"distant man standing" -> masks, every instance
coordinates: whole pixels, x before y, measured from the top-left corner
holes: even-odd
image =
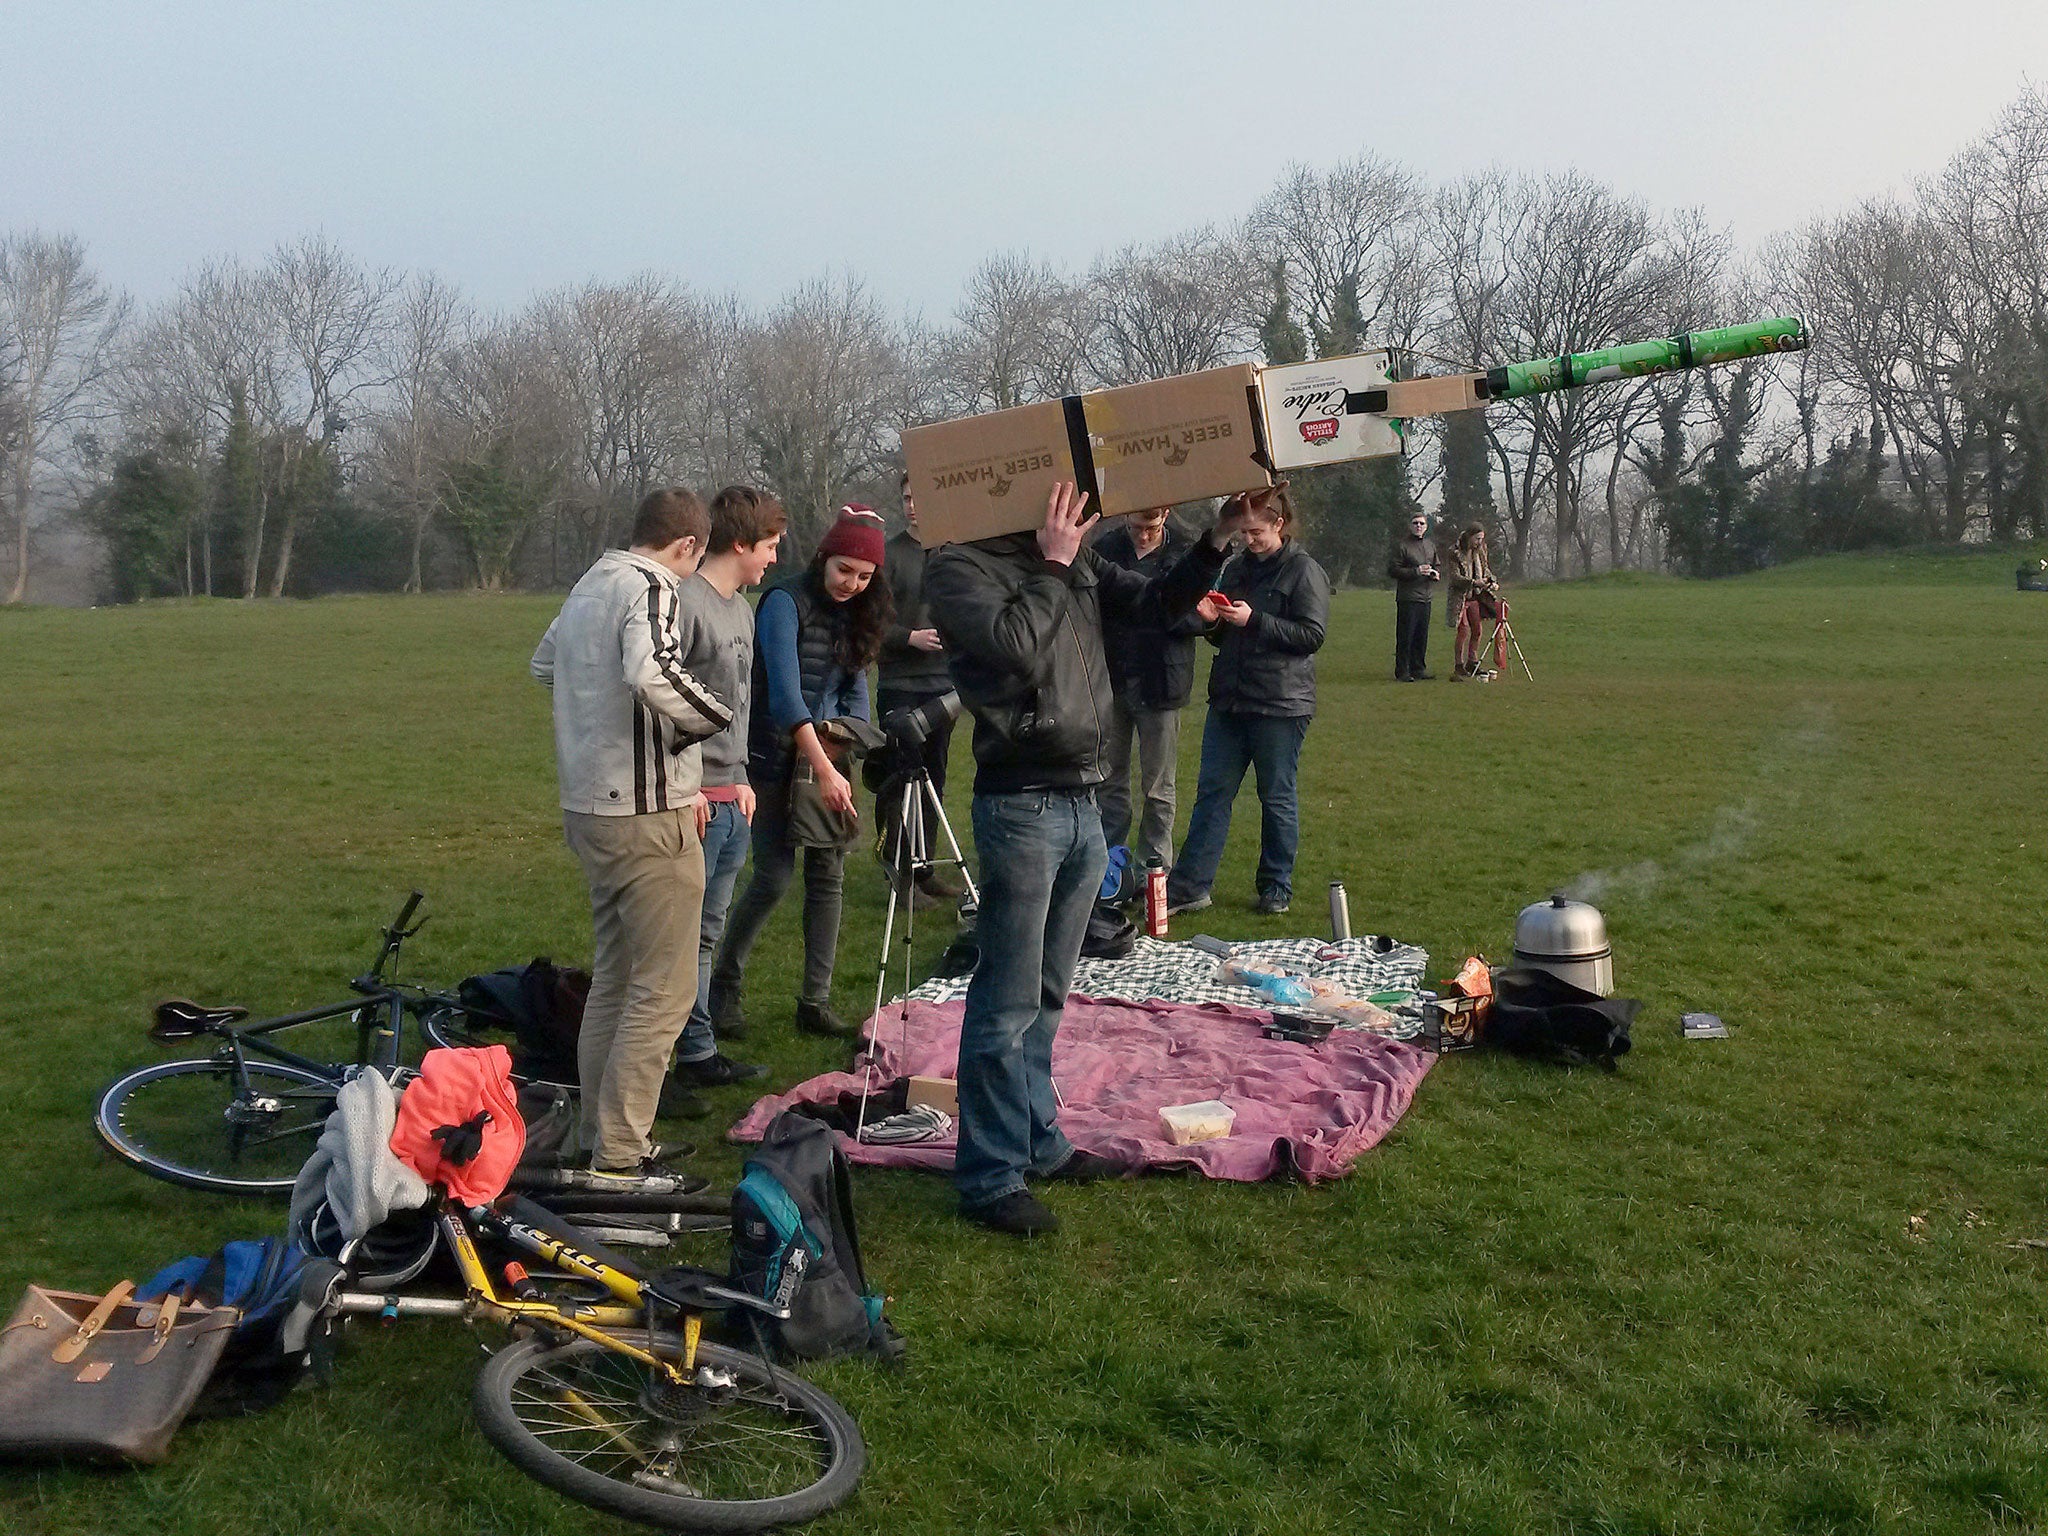
[[[704,866],[697,816],[701,742],[730,726],[734,710],[681,665],[677,626],[680,582],[695,571],[704,553],[710,524],[704,504],[687,489],[669,488],[652,491],[638,507],[628,549],[607,551],[576,584],[533,655],[531,673],[552,691],[554,737],[566,840],[586,875],[593,910],[594,956],[578,1051],[582,1117],[580,1136],[596,1173],[630,1178],[663,1171],[650,1137],[669,1057],[694,1002]]]
[[[878,723],[899,709],[912,708],[952,691],[953,684],[943,643],[929,618],[924,593],[926,550],[917,536],[918,518],[910,477],[906,472],[900,481],[906,527],[888,539],[882,577],[894,601],[895,617],[883,639],[878,668],[879,685],[874,717]],[[907,787],[897,787],[882,799],[884,761],[879,754],[869,759],[869,788],[878,793],[877,822],[883,833],[879,851],[894,884],[898,867],[897,841],[900,837]],[[919,760],[939,794],[944,793],[953,720],[941,720],[919,748]],[[919,907],[959,897],[965,888],[952,873],[929,868],[907,895]]]
[[[1113,693],[1105,779],[1098,793],[1104,840],[1110,848],[1128,842],[1140,871],[1155,857],[1169,872],[1173,864],[1178,738],[1182,710],[1191,698],[1195,666],[1194,636],[1202,627],[1200,616],[1191,614],[1174,623],[1126,623],[1112,613],[1104,613],[1103,634]],[[1149,579],[1165,574],[1184,555],[1192,540],[1171,522],[1170,509],[1160,506],[1123,519],[1096,538],[1093,548],[1103,560]],[[1134,740],[1138,762],[1141,807],[1134,839],[1131,773]]]
[[[1396,628],[1395,681],[1424,681],[1433,678],[1425,667],[1432,597],[1438,578],[1436,545],[1428,535],[1429,518],[1419,511],[1410,520],[1406,534],[1395,539],[1386,571],[1396,584]]]

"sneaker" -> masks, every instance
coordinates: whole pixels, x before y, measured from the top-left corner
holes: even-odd
[[[672,1074],[676,1079],[697,1088],[723,1087],[765,1076],[769,1070],[765,1065],[741,1062],[715,1052],[712,1056],[692,1061],[678,1061]]]
[[[593,1164],[589,1176],[601,1186],[614,1185],[622,1189],[635,1188],[651,1180],[668,1181],[672,1187],[671,1192],[681,1194],[694,1193],[708,1187],[709,1180],[671,1167],[666,1158],[691,1155],[695,1149],[685,1144],[666,1146],[656,1144],[653,1154],[626,1168],[602,1168]]]
[[[857,1027],[841,1019],[827,1003],[818,1003],[799,1000],[795,1011],[795,1027],[800,1032],[823,1037],[842,1039],[855,1039],[859,1033]]]
[[[1177,900],[1170,897],[1166,911],[1169,916],[1199,911],[1207,909],[1212,905],[1212,898],[1206,893]]]
[[[726,992],[714,982],[710,992],[708,1007],[714,1034],[722,1039],[738,1041],[747,1038],[748,1027],[742,1011],[740,995],[737,990]]]
[[[1253,909],[1256,914],[1270,916],[1287,914],[1290,904],[1290,895],[1274,892],[1260,894],[1255,903]]]
[[[1076,1149],[1056,1170],[1042,1176],[1046,1181],[1078,1183],[1090,1183],[1103,1180],[1121,1178],[1127,1170],[1124,1165],[1106,1157]]]
[[[985,1203],[972,1205],[962,1204],[959,1213],[965,1219],[998,1232],[1025,1238],[1050,1235],[1058,1231],[1059,1223],[1053,1212],[1027,1190],[1017,1190]]]

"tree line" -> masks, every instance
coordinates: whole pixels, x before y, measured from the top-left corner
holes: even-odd
[[[1013,251],[984,260],[945,319],[891,315],[853,274],[818,279],[759,309],[660,272],[560,288],[508,313],[482,310],[444,277],[374,268],[319,235],[283,244],[261,262],[222,256],[186,274],[167,298],[140,306],[112,289],[75,238],[23,230],[0,238],[0,587],[20,601],[48,534],[68,527],[97,542],[106,598],[565,584],[623,534],[633,506],[655,484],[754,481],[777,492],[806,544],[844,499],[893,503],[898,434],[906,425],[1253,358],[1277,363],[1389,346],[1404,374],[1475,368],[1790,311],[1807,316],[1817,343],[1798,355],[1530,399],[1412,424],[1403,460],[1332,467],[1300,477],[1312,546],[1337,580],[1376,580],[1388,533],[1419,501],[1491,527],[1516,577],[1639,567],[1713,576],[1819,550],[2048,535],[2048,93],[2019,96],[1935,177],[1742,251],[1698,209],[1663,213],[1578,171],[1540,178],[1493,169],[1438,186],[1370,153],[1332,167],[1291,167],[1242,221],[1105,253],[1077,272]]]

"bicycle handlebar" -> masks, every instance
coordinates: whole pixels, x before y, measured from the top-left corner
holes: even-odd
[[[385,929],[379,953],[370,970],[363,976],[356,978],[352,985],[358,991],[375,991],[381,986],[384,969],[397,954],[405,938],[417,932],[424,923],[408,927],[408,922],[426,897],[424,891],[415,888],[409,895],[393,922]]]

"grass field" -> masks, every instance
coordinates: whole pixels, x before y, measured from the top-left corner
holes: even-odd
[[[1575,881],[1596,892],[1613,932],[1619,990],[1644,1000],[1633,1053],[1614,1076],[1470,1055],[1443,1060],[1394,1135],[1334,1187],[1225,1187],[1172,1178],[1055,1192],[1063,1234],[1027,1247],[961,1225],[941,1180],[862,1173],[863,1239],[913,1353],[900,1375],[846,1362],[816,1374],[856,1412],[873,1456],[864,1488],[820,1532],[1566,1532],[2013,1531],[2048,1527],[2048,1251],[2016,1244],[2048,1236],[2043,821],[2047,598],[2013,593],[2008,558],[1843,558],[1712,585],[1625,576],[1526,591],[1516,611],[1537,684],[1394,686],[1387,594],[1340,595],[1302,775],[1306,825],[1293,919],[1251,917],[1249,796],[1204,929],[1236,938],[1316,929],[1326,880],[1346,880],[1355,924],[1425,944],[1444,973],[1466,952],[1505,953],[1519,906]],[[279,1220],[278,1209],[173,1190],[104,1157],[88,1124],[95,1089],[158,1051],[143,1038],[149,1003],[172,992],[275,1009],[332,998],[408,888],[427,889],[434,921],[407,952],[413,976],[438,983],[537,954],[584,956],[589,914],[555,814],[544,695],[524,674],[549,598],[170,604],[109,611],[0,611],[0,1297],[32,1280],[91,1289]],[[30,1533],[581,1532],[615,1528],[511,1471],[468,1419],[478,1342],[456,1325],[357,1330],[334,1385],[251,1420],[189,1427],[166,1467],[134,1474],[0,1471],[0,1529]],[[781,1085],[838,1063],[833,1048],[785,1027],[797,949],[792,899],[761,946],[748,1051]],[[881,914],[879,876],[863,861],[852,878],[837,1003],[864,1014]],[[1683,1043],[1677,1014],[1720,1012],[1734,1039]],[[1185,730],[1183,816],[1191,798],[1200,711]],[[723,1180],[739,1157],[715,1144],[699,1160]],[[965,832],[965,735],[952,802]]]

